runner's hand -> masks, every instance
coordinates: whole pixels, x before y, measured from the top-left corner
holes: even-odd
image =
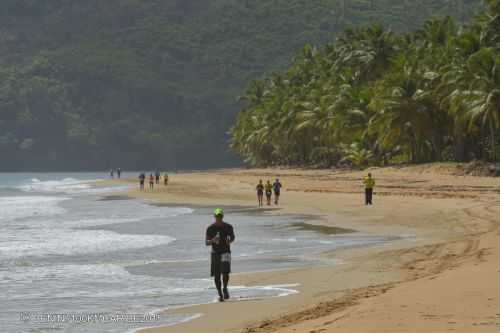
[[[213,243],[218,245],[220,241],[220,237],[216,236],[212,239],[212,243]]]

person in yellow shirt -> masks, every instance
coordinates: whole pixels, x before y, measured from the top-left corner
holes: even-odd
[[[372,205],[373,190],[375,186],[375,180],[372,176],[371,173],[368,173],[367,177],[364,178],[363,182],[365,186],[365,204],[368,205]]]
[[[265,185],[265,192],[268,206],[271,205],[271,201],[272,195],[273,186],[270,182],[269,179]]]

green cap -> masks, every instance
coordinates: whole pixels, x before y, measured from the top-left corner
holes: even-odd
[[[219,208],[216,208],[214,211],[214,215],[217,216],[223,216],[224,214],[224,213],[223,209]]]

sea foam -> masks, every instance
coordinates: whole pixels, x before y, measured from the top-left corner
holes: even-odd
[[[76,193],[90,191],[93,189],[92,184],[100,180],[99,179],[89,180],[81,180],[69,177],[59,180],[50,180],[42,181],[37,178],[33,178],[29,181],[24,184],[16,187],[19,189],[26,192],[53,193]]]
[[[39,196],[14,196],[12,197],[0,197],[0,221],[13,220],[22,218],[33,217],[51,216],[63,214],[65,210],[57,204],[69,198],[61,197]]]
[[[162,235],[138,235],[120,234],[115,232],[103,230],[63,229],[47,228],[41,228],[39,229],[27,229],[22,231],[21,236],[17,230],[13,229],[6,230],[0,238],[5,240],[0,242],[0,259],[4,260],[9,259],[16,259],[26,257],[63,256],[102,253],[131,249],[147,248],[167,244],[175,240],[173,237]],[[7,240],[16,238],[14,242]]]

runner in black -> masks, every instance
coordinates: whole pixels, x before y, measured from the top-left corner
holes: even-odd
[[[139,176],[140,184],[140,190],[144,190],[144,184],[146,176],[145,173],[141,173]]]
[[[231,271],[231,254],[230,245],[235,239],[233,228],[231,225],[223,221],[224,213],[222,209],[218,208],[214,210],[215,222],[206,229],[206,246],[212,246],[211,261],[211,275],[214,279],[215,285],[217,289],[219,297],[219,301],[222,302],[226,299],[229,299],[229,294],[227,288]],[[221,281],[221,275],[222,277],[222,284]]]
[[[160,184],[160,171],[157,169],[155,173],[155,182],[157,185]]]

